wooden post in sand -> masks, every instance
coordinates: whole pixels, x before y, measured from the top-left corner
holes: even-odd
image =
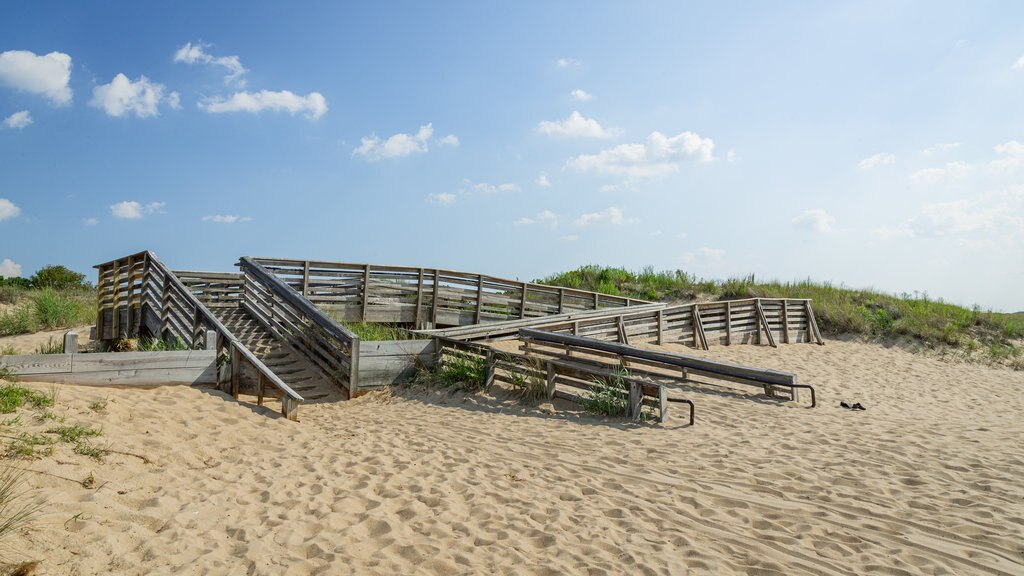
[[[63,354],[76,354],[78,351],[78,336],[76,332],[70,331],[65,333],[63,343],[64,343]]]

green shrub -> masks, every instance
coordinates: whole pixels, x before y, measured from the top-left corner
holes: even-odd
[[[25,289],[11,285],[0,285],[0,303],[11,305],[18,303],[23,297],[25,293]]]
[[[30,303],[22,303],[7,311],[0,313],[0,336],[7,336],[34,332],[36,329],[36,322],[32,307]]]
[[[468,392],[479,392],[485,389],[487,373],[486,361],[481,357],[453,354],[444,361],[435,371],[434,377],[437,384],[446,388],[452,388]]]
[[[50,265],[39,269],[34,275],[29,278],[31,285],[36,288],[49,288],[59,290],[80,290],[92,288],[90,284],[86,282],[84,274],[73,271],[62,265]]]
[[[628,387],[624,378],[628,378],[628,371],[618,371],[611,376],[604,378],[595,378],[592,383],[591,390],[581,395],[580,404],[586,411],[597,414],[614,417],[626,415],[628,400]]]
[[[7,383],[0,386],[0,413],[7,414],[12,413],[24,405],[28,405],[34,408],[45,408],[53,405],[54,401],[53,394],[49,395],[12,383]]]

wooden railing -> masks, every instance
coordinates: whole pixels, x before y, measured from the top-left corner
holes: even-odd
[[[359,354],[360,342],[358,336],[304,298],[294,289],[253,259],[244,256],[238,263],[244,278],[243,307],[271,333],[287,342],[302,353],[349,392],[349,397],[355,397],[359,391]]]
[[[311,302],[342,321],[409,323],[416,328],[465,325],[509,319],[536,317],[582,310],[629,306],[647,301],[574,289],[549,286],[451,270],[272,258],[251,258]]]
[[[700,382],[695,376],[703,380],[720,381],[759,387],[768,396],[777,397],[783,392],[788,392],[791,400],[798,400],[798,390],[809,390],[811,407],[817,406],[814,388],[805,384],[798,384],[796,373],[733,364],[712,359],[644,348],[589,338],[525,328],[520,333],[524,352],[528,355],[577,364],[610,367],[619,366],[626,367],[633,374],[656,379],[677,379],[681,373],[685,382]]]
[[[443,370],[446,363],[454,359],[481,362],[486,366],[485,388],[498,381],[514,389],[531,380],[544,386],[547,399],[558,398],[578,403],[582,401],[581,393],[592,392],[599,381],[615,378],[622,381],[629,388],[621,394],[626,407],[625,416],[635,421],[640,419],[643,407],[647,406],[656,411],[660,422],[664,422],[668,419],[669,403],[683,403],[689,405],[689,424],[694,425],[694,403],[687,399],[668,396],[668,390],[661,383],[638,379],[605,366],[576,364],[512,352],[494,350],[486,345],[441,337],[434,337],[435,353],[434,368]],[[567,391],[565,387],[576,392]]]
[[[216,334],[217,342],[215,347],[218,357],[226,350],[231,360],[230,394],[237,399],[239,394],[242,361],[249,363],[259,374],[260,402],[266,386],[270,385],[281,393],[282,413],[289,419],[296,420],[298,407],[304,399],[280,379],[241,343],[210,311],[189,288],[151,252],[146,251],[96,266],[98,273],[99,308],[97,318],[97,336],[100,341],[149,335],[166,341],[179,339],[190,348],[206,346],[206,339],[211,332]]]
[[[748,299],[697,303],[635,312],[628,310],[617,311],[599,318],[556,322],[531,326],[537,329],[623,343],[677,343],[707,350],[710,344],[728,344],[746,343],[767,344],[774,347],[781,343],[813,342],[823,344],[810,301],[803,299],[780,299],[752,298]]]

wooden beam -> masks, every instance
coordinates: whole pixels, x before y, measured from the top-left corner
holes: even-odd
[[[233,342],[231,346],[231,396],[237,400],[239,396],[241,371],[241,354],[239,350],[239,343]]]
[[[788,307],[787,300],[783,298],[780,300],[782,305],[781,316],[782,323],[783,341],[786,345],[790,343],[790,338],[788,322]]]
[[[663,310],[657,310],[657,336],[656,341],[657,345],[662,345],[663,343],[664,323]]]
[[[767,336],[768,343],[773,347],[778,347],[769,325],[761,304],[760,299],[755,301],[755,306],[760,326],[763,327],[764,331]],[[759,340],[760,338],[760,329],[759,331]]]
[[[420,268],[418,272],[417,289],[415,306],[414,327],[417,329],[421,328],[421,322],[420,317],[421,313],[422,297],[424,278],[424,269]]]
[[[438,309],[439,305],[438,299],[439,295],[440,275],[440,271],[435,268],[434,275],[432,293],[432,307],[431,320],[432,328],[436,328],[437,326]]]
[[[564,300],[565,292],[564,288],[559,288],[558,295],[559,299],[558,300],[558,314],[564,313]]]
[[[805,301],[805,303],[809,336],[808,340],[810,340],[812,335],[818,345],[824,345],[824,341],[820,333],[810,301]]]
[[[527,297],[528,287],[528,283],[524,282],[522,284],[522,288],[520,306],[520,319],[525,318],[526,310]]]
[[[483,297],[483,276],[478,274],[477,281],[476,306],[475,315],[475,323],[478,324],[481,322],[481,317]]]
[[[303,287],[302,296],[308,298],[309,296],[309,288],[310,266],[310,262],[306,259],[303,263]]]
[[[556,377],[555,366],[550,362],[546,362],[546,387],[547,397],[549,400],[555,397],[556,383]]]
[[[731,302],[726,300],[725,305],[725,313],[726,335],[726,345],[732,345],[732,334],[731,311]]]
[[[361,321],[366,323],[367,317],[367,310],[369,301],[370,283],[370,266],[368,263],[364,268],[362,299],[362,304]]]

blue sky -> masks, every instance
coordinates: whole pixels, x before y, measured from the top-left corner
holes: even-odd
[[[91,265],[147,248],[175,268],[227,270],[243,254],[445,267],[531,279],[587,263],[677,269],[717,278],[753,273],[763,278],[823,280],[896,292],[923,292],[955,302],[1009,311],[1024,309],[1024,6],[1015,2],[906,2],[828,3],[536,2],[356,3],[2,3],[0,11],[0,276],[59,262],[92,274]]]

